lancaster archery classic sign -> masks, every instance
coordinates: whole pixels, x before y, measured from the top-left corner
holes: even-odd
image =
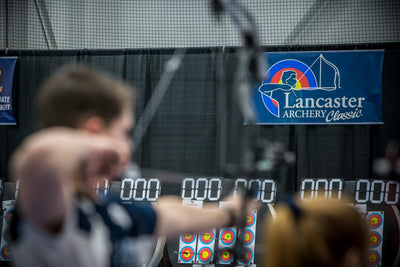
[[[361,51],[335,51],[313,52],[286,52],[266,53],[265,56],[269,65],[264,80],[254,88],[253,99],[257,115],[257,124],[382,124],[382,90],[383,50],[363,50]]]

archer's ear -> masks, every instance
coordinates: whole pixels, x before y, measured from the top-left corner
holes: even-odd
[[[105,124],[103,119],[101,117],[97,116],[94,116],[89,118],[81,125],[81,129],[90,133],[97,134],[103,132],[105,128]]]

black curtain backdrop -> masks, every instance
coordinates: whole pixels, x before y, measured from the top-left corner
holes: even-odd
[[[237,64],[237,48],[207,48],[189,49],[154,119],[142,144],[136,148],[135,159],[141,167],[174,171],[205,176],[223,176],[227,163],[240,163],[243,152],[242,142],[245,127],[234,94],[234,81]],[[400,44],[395,44],[328,47],[267,47],[265,51],[279,51],[365,49],[385,49],[383,77],[383,125],[364,125],[292,126],[258,126],[260,137],[275,142],[281,142],[285,150],[292,151],[296,154],[296,165],[291,168],[284,166],[276,173],[270,175],[288,192],[294,192],[301,178],[373,178],[372,162],[375,158],[384,156],[387,143],[392,139],[400,140],[400,106],[398,102],[400,98]],[[171,57],[173,50],[106,50],[42,51],[23,51],[0,50],[0,56],[18,56],[14,79],[13,93],[14,111],[18,126],[0,126],[0,177],[8,181],[7,166],[10,155],[26,136],[35,131],[35,94],[41,82],[60,66],[68,63],[83,62],[100,70],[110,72],[137,88],[136,117],[138,119],[155,88],[164,70],[166,61]]]

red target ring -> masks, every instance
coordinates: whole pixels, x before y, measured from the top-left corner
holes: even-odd
[[[372,228],[377,228],[381,226],[382,224],[382,216],[378,213],[373,213],[369,215],[367,219],[368,225]]]
[[[254,235],[253,231],[249,230],[247,230],[245,231],[244,240],[244,244],[247,245],[248,245],[254,242]]]
[[[370,266],[376,266],[380,261],[380,256],[378,252],[374,250],[371,250],[369,256],[369,260]]]
[[[233,255],[229,248],[224,248],[220,250],[218,255],[220,263],[231,263],[233,259]]]
[[[188,246],[182,248],[179,254],[179,259],[184,262],[192,262],[195,254],[193,248]]]
[[[202,243],[207,245],[208,244],[212,243],[214,239],[214,235],[213,231],[208,231],[210,232],[206,232],[200,235],[200,240]]]
[[[198,252],[198,260],[203,263],[207,263],[211,262],[213,253],[211,249],[208,247],[202,247]]]
[[[220,239],[221,243],[228,246],[233,244],[236,238],[236,234],[235,233],[232,229],[228,228],[228,229],[223,230],[220,235]]]
[[[255,213],[252,212],[249,216],[246,217],[246,227],[248,227],[252,226],[255,222]]]
[[[195,235],[187,234],[183,235],[182,234],[181,239],[182,241],[187,244],[192,243],[195,239]]]

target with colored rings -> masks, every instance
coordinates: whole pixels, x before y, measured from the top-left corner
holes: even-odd
[[[10,254],[9,247],[10,246],[6,245],[2,247],[1,250],[1,255],[2,259],[6,259],[6,260],[10,259]]]
[[[371,250],[369,256],[369,260],[370,266],[377,266],[375,265],[379,264],[380,260],[380,256],[378,252],[374,250]]]
[[[184,262],[192,262],[194,258],[195,253],[192,247],[187,246],[182,248],[179,254],[179,259]]]
[[[232,229],[228,228],[224,230],[220,233],[220,239],[221,243],[225,245],[229,245],[233,244],[236,238],[236,234],[235,233]]]
[[[182,235],[181,238],[182,241],[187,244],[192,243],[195,239],[196,236],[195,235],[187,234],[186,235]]]
[[[3,239],[7,242],[11,241],[10,240],[10,237],[9,228],[6,228],[3,232]]]
[[[370,244],[371,247],[374,248],[380,245],[382,241],[381,235],[377,232],[373,231],[374,232],[371,232],[369,236]]]
[[[253,258],[253,252],[249,249],[248,248],[246,249],[245,258],[239,260],[240,263],[247,264],[252,262]]]
[[[214,240],[214,235],[213,231],[208,231],[210,232],[206,232],[200,235],[200,239],[201,243],[206,244],[206,245],[212,243]]]
[[[246,227],[251,227],[255,222],[255,213],[253,212],[252,211],[251,215],[247,216],[246,221]]]
[[[381,214],[377,213],[373,213],[369,215],[367,219],[368,225],[373,228],[377,228],[381,226],[383,221]]]
[[[8,210],[4,215],[5,220],[7,223],[11,223],[12,217],[12,211],[14,210],[10,209],[12,210]]]
[[[231,263],[233,259],[233,255],[229,248],[225,247],[226,248],[222,248],[219,252],[219,261],[222,263]]]
[[[208,247],[202,247],[198,252],[198,260],[203,263],[209,263],[212,259],[213,254],[212,250]]]
[[[249,245],[253,243],[254,241],[254,235],[253,231],[249,230],[246,230],[245,232],[244,239],[244,243],[245,245]]]

